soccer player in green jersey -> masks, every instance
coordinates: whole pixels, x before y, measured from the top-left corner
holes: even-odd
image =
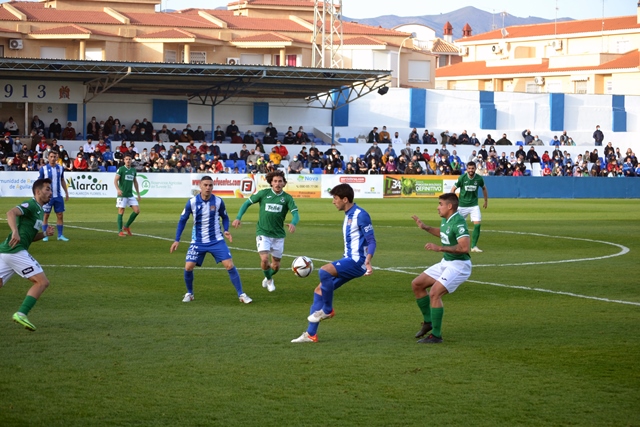
[[[34,306],[38,299],[49,285],[49,281],[38,262],[29,254],[28,250],[31,243],[53,235],[55,228],[50,225],[45,232],[42,231],[44,212],[43,206],[49,202],[52,196],[51,180],[46,178],[36,180],[32,186],[33,198],[20,204],[7,212],[7,219],[11,232],[4,242],[0,244],[0,289],[15,272],[33,283],[18,311],[13,316],[13,320],[30,331],[35,331],[36,327],[28,320],[27,315]]]
[[[470,216],[474,226],[471,243],[471,252],[484,252],[476,246],[480,235],[481,225],[481,213],[478,201],[478,188],[482,188],[484,199],[483,208],[487,209],[488,199],[488,193],[482,176],[476,174],[476,166],[475,162],[471,161],[467,163],[467,170],[465,174],[461,175],[453,186],[450,192],[455,193],[456,189],[460,189],[459,208],[459,212],[465,219]]]
[[[432,227],[425,225],[416,215],[412,216],[418,227],[435,236],[440,238],[442,246],[431,243],[427,243],[425,247],[426,250],[444,253],[443,258],[440,262],[428,268],[412,281],[412,288],[423,317],[422,329],[416,334],[416,338],[420,338],[432,331],[430,335],[418,341],[418,343],[432,344],[443,343],[441,330],[444,311],[442,297],[449,293],[453,293],[471,274],[472,266],[469,253],[470,249],[470,241],[466,221],[458,211],[458,197],[453,193],[446,193],[439,196],[438,213],[442,219],[439,227]]]
[[[136,170],[131,166],[132,162],[132,158],[130,154],[125,154],[124,159],[124,165],[117,170],[114,182],[118,197],[117,196],[116,206],[118,209],[118,214],[117,221],[120,237],[132,236],[130,226],[134,221],[140,212],[139,206],[140,196]],[[123,215],[128,205],[133,211],[123,228]],[[134,186],[137,195],[135,198],[133,191]]]
[[[290,233],[294,233],[299,219],[298,209],[293,198],[282,190],[287,182],[283,171],[277,170],[267,174],[266,179],[271,187],[260,191],[252,196],[242,205],[236,218],[232,223],[233,228],[238,228],[241,224],[241,220],[248,207],[255,203],[259,203],[260,207],[259,219],[257,225],[256,239],[257,247],[261,260],[261,267],[265,277],[262,282],[262,286],[270,292],[275,291],[275,285],[272,277],[279,271],[280,263],[284,249],[284,239],[286,235],[284,224],[288,211],[292,213],[292,222],[286,225]],[[268,261],[271,254],[271,262]]]

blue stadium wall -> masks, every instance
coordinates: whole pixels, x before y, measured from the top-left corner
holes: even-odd
[[[502,177],[488,176],[484,178],[490,198],[564,198],[568,199],[577,198],[640,198],[640,177],[628,178],[562,177]]]

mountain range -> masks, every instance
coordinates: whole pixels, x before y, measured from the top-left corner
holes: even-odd
[[[453,39],[456,40],[462,37],[462,29],[467,22],[472,28],[472,34],[474,35],[490,31],[493,29],[517,25],[523,25],[545,23],[555,21],[537,17],[528,17],[524,18],[511,15],[507,13],[503,16],[501,12],[492,13],[470,6],[468,6],[451,12],[434,15],[427,15],[411,17],[405,17],[393,15],[385,15],[373,18],[359,19],[354,19],[343,16],[344,21],[356,22],[362,24],[386,28],[394,28],[400,25],[409,24],[421,24],[429,27],[436,31],[437,37],[443,37],[443,28],[446,21],[450,22],[453,28]],[[568,21],[573,19],[564,17],[565,18],[558,18],[558,21]]]

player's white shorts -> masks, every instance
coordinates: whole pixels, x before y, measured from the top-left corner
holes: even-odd
[[[470,216],[472,222],[480,222],[481,220],[481,213],[480,208],[477,204],[476,206],[468,207],[460,207],[459,206],[458,211],[465,219]]]
[[[268,252],[275,258],[282,258],[284,247],[284,238],[273,238],[265,236],[257,236],[256,239],[257,248],[258,252]]]
[[[457,289],[459,285],[466,281],[470,276],[472,268],[472,265],[470,260],[465,261],[461,260],[447,261],[442,258],[441,262],[430,267],[424,271],[425,274],[435,279],[445,287],[449,293],[453,293]]]
[[[116,207],[119,208],[124,208],[128,207],[137,206],[139,205],[137,199],[134,197],[118,197],[116,200]]]
[[[2,280],[1,286],[6,283],[13,274],[16,273],[22,277],[29,278],[43,272],[42,268],[39,264],[25,249],[16,253],[4,253],[0,254],[0,277]]]

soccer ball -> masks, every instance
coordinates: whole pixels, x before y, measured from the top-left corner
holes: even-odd
[[[314,268],[313,263],[311,259],[305,256],[299,256],[293,260],[291,268],[295,275],[302,278],[308,277],[312,272]]]

